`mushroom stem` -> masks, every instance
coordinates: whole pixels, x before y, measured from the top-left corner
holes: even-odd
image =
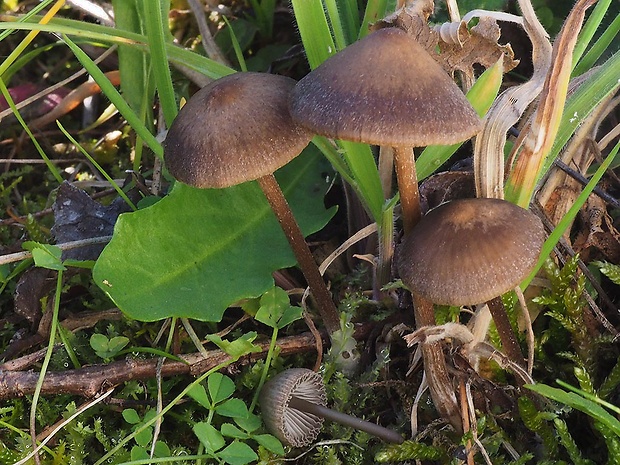
[[[317,266],[316,262],[294,217],[278,183],[273,175],[260,176],[257,180],[275,215],[295,255],[302,272],[306,279],[317,304],[318,310],[324,324],[330,335],[341,328],[339,314]]]
[[[288,404],[290,408],[296,409],[355,429],[360,430],[377,437],[386,442],[400,444],[404,442],[404,438],[396,432],[381,426],[341,412],[336,411],[320,405],[292,396]]]
[[[527,367],[526,366],[524,357],[513,330],[503,304],[501,297],[496,297],[486,302],[496,326],[504,351],[509,358],[523,368]]]
[[[412,231],[414,227],[421,219],[421,211],[416,168],[413,147],[394,147],[394,159],[398,184],[398,188],[400,195],[401,213],[403,224],[403,229],[405,235]]]

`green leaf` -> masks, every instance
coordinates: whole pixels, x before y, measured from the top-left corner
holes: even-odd
[[[203,422],[199,422],[194,425],[192,429],[197,437],[204,446],[208,452],[213,453],[221,449],[225,445],[225,441],[221,433],[210,424]]]
[[[260,352],[261,348],[258,346],[253,344],[252,341],[256,338],[257,334],[254,332],[250,332],[231,342],[222,339],[216,335],[207,335],[206,339],[215,344],[234,359],[238,359],[243,356],[256,352]]]
[[[207,395],[204,387],[200,384],[194,384],[191,388],[187,393],[188,396],[197,402],[206,409],[209,410],[213,407]]]
[[[142,321],[154,321],[170,317],[183,317],[206,321],[219,321],[228,306],[244,298],[259,296],[273,286],[272,272],[296,263],[282,230],[256,182],[250,182],[226,189],[195,189],[178,182],[169,195],[151,207],[135,212],[121,215],[115,227],[114,237],[101,254],[93,270],[94,280],[128,317]],[[324,210],[323,197],[328,186],[321,175],[326,165],[312,145],[299,157],[278,172],[278,178],[304,233],[309,234],[322,228],[334,213],[334,209]]]
[[[40,243],[32,241],[27,241],[22,244],[22,247],[27,250],[31,251],[36,266],[53,270],[65,270],[66,268],[61,260],[62,250],[58,247],[54,245]]]
[[[118,51],[119,69],[122,76],[121,87],[124,98],[135,112],[139,114],[145,97],[151,101],[153,86],[148,86],[148,69],[150,65],[150,57],[140,51],[136,46],[120,45]],[[140,34],[144,32],[143,18],[139,11],[139,0],[113,0],[112,4],[115,15],[115,25],[117,29]]]
[[[209,394],[213,404],[217,404],[230,397],[233,393],[235,389],[235,384],[230,378],[218,372],[215,372],[209,376],[207,381]]]
[[[129,342],[129,338],[122,336],[117,336],[110,339],[103,334],[95,333],[90,337],[90,344],[98,356],[105,359],[111,358],[118,354]]]
[[[596,403],[577,394],[572,392],[567,392],[557,388],[542,384],[526,385],[526,387],[552,400],[562,403],[580,411],[601,422],[604,424],[617,435],[620,436],[620,421]]]
[[[218,454],[218,457],[225,461],[227,463],[233,465],[244,465],[258,459],[257,455],[247,444],[235,441]]]
[[[262,434],[256,435],[251,437],[258,442],[262,446],[269,451],[278,455],[283,456],[285,452],[281,442],[275,437],[269,434]]]
[[[284,327],[302,317],[303,309],[299,307],[294,307],[290,305],[290,301],[287,293],[280,288],[274,286],[272,289],[264,293],[260,300],[260,307],[255,315],[255,319],[273,328],[279,329]]]
[[[240,399],[232,398],[225,401],[221,404],[216,407],[216,411],[219,415],[223,416],[237,418],[235,417],[243,418],[247,417],[249,413],[248,409],[245,403]]]
[[[108,339],[105,335],[97,333],[96,333],[91,336],[90,341],[90,346],[96,351],[103,351],[107,350],[108,346]]]
[[[240,439],[248,439],[249,435],[245,432],[241,430],[234,425],[229,423],[223,423],[220,430],[223,436],[225,436]]]
[[[597,261],[593,261],[592,264],[598,267],[603,274],[613,282],[618,285],[620,285],[620,266],[607,262]]]
[[[140,422],[140,418],[138,414],[135,409],[126,409],[122,411],[122,415],[126,422],[130,424],[136,424]]]
[[[260,417],[255,414],[249,413],[247,417],[238,417],[232,418],[238,426],[249,433],[251,433],[256,430],[262,425],[262,421]]]

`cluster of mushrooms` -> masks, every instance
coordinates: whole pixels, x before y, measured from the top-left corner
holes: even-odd
[[[470,139],[481,129],[481,121],[454,81],[410,35],[398,28],[379,29],[331,57],[298,82],[279,75],[245,72],[226,76],[201,89],[184,106],[168,132],[164,145],[166,166],[175,179],[198,188],[224,188],[257,179],[288,240],[307,281],[322,321],[330,334],[339,329],[339,313],[273,173],[298,155],[316,134],[335,139],[392,147],[400,197],[404,238],[399,248],[398,269],[402,279],[412,292],[417,327],[434,326],[433,303],[462,306],[489,302],[505,350],[522,365],[523,358],[498,297],[518,285],[535,266],[544,238],[543,226],[535,214],[499,199],[462,199],[441,205],[422,218],[413,148],[436,144],[447,145]],[[314,441],[327,411],[319,374],[303,369],[292,369],[271,380],[263,388],[261,405],[266,424],[284,442],[298,447]],[[442,349],[437,343],[422,346],[429,389],[439,411],[458,429],[461,423],[454,392],[446,375],[434,387],[428,366],[432,361],[434,373],[445,371]],[[351,423],[390,442],[402,442],[401,436],[377,426],[340,414],[328,414],[329,419]]]

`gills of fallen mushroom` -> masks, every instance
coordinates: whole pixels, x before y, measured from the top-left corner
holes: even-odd
[[[292,368],[284,371],[275,376],[264,385],[260,394],[260,402],[263,420],[268,429],[283,442],[294,447],[304,447],[313,442],[317,437],[325,419],[366,432],[388,442],[401,444],[405,439],[395,431],[325,407],[327,402],[324,383],[320,374],[304,368]]]
[[[301,231],[273,174],[278,169],[296,157],[311,140],[312,133],[292,121],[288,112],[288,97],[296,81],[287,77],[260,73],[236,73],[216,80],[193,95],[179,113],[169,130],[164,145],[164,159],[170,174],[180,181],[198,188],[223,188],[249,181],[257,180],[282,228],[311,290],[324,324],[330,334],[340,329],[339,314]]]

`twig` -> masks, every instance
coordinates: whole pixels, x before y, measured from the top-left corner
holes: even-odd
[[[112,236],[102,236],[100,237],[96,237],[56,244],[62,251],[88,246],[95,244],[108,243],[112,238]],[[16,262],[32,258],[32,253],[29,251],[24,251],[0,256],[0,265]]]
[[[62,394],[79,395],[85,397],[93,397],[104,391],[127,381],[149,379],[156,376],[159,358],[144,360],[127,359],[103,365],[93,365],[76,369],[47,373],[41,388],[41,395],[55,395]],[[210,350],[206,359],[199,353],[180,355],[184,362],[174,361],[166,361],[161,369],[161,377],[167,377],[177,375],[197,375],[205,372],[230,358],[228,354],[220,350]],[[0,374],[0,400],[8,399],[33,394],[39,374],[32,371],[25,372],[2,370]],[[306,352],[315,348],[314,336],[310,333],[303,334],[280,339],[278,343],[282,356]],[[269,342],[259,343],[262,352],[251,354],[238,363],[247,363],[265,357],[269,347]]]

